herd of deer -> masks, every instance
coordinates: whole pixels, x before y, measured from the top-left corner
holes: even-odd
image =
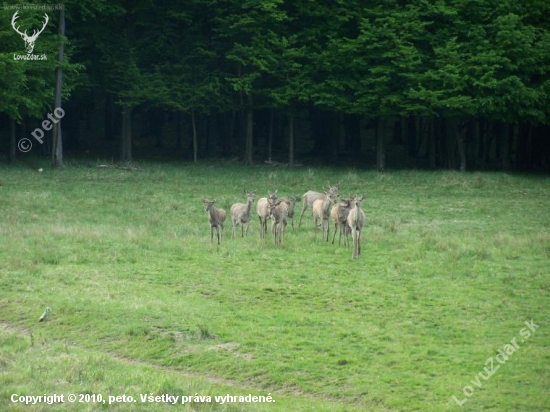
[[[328,190],[323,193],[308,190],[302,197],[303,204],[299,222],[299,228],[304,213],[308,207],[312,208],[316,237],[317,227],[321,227],[323,240],[329,241],[329,221],[332,217],[335,228],[332,241],[333,245],[337,231],[339,234],[339,244],[344,233],[344,245],[349,246],[348,236],[351,232],[353,240],[353,247],[352,258],[357,258],[361,251],[361,231],[365,221],[365,215],[361,207],[361,203],[365,196],[355,196],[350,194],[348,199],[339,199],[338,185],[329,186]],[[276,245],[283,243],[287,220],[291,220],[292,229],[294,230],[294,220],[296,197],[278,198],[276,189],[275,192],[269,192],[267,197],[259,198],[257,204],[257,213],[260,223],[260,238],[265,239],[267,228],[267,220],[272,219],[271,231]],[[247,236],[251,219],[252,205],[255,199],[255,192],[250,192],[245,189],[247,203],[234,203],[230,209],[232,224],[232,237],[236,235],[237,226],[241,225],[241,237]],[[208,214],[211,231],[211,243],[213,243],[215,229],[217,234],[218,244],[221,244],[223,228],[226,218],[225,210],[214,207],[215,200],[210,200],[203,198],[202,201]]]

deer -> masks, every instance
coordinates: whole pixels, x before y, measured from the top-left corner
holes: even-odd
[[[291,221],[292,230],[294,231],[294,224],[295,206],[298,199],[296,196],[290,196],[292,197],[282,199],[287,203],[287,204],[289,208],[288,212],[288,216],[287,216]]]
[[[260,238],[264,240],[267,230],[267,221],[270,217],[269,201],[273,201],[273,202],[277,200],[277,196],[278,190],[275,190],[275,192],[268,192],[268,196],[266,199],[265,197],[258,199],[257,206],[257,214],[259,218],[260,222]]]
[[[336,233],[339,232],[339,241],[338,245],[340,246],[341,242],[342,233],[344,233],[344,245],[349,246],[348,234],[352,231],[347,223],[347,218],[352,207],[352,201],[355,197],[350,194],[349,199],[343,199],[332,207],[330,215],[334,223],[335,229],[332,240],[332,244],[334,244]]]
[[[220,245],[222,240],[222,236],[223,228],[226,218],[226,214],[225,210],[217,208],[213,206],[216,200],[210,200],[203,198],[201,199],[205,206],[205,211],[208,213],[211,230],[211,244],[213,242],[214,229],[216,229],[218,242],[218,245]]]
[[[361,231],[363,226],[365,222],[365,215],[363,211],[360,206],[362,201],[366,196],[356,197],[352,200],[352,208],[349,213],[347,220],[347,223],[350,227],[353,240],[353,246],[352,259],[358,258],[361,252]]]
[[[319,199],[325,199],[327,195],[327,192],[323,193],[318,192],[314,191],[307,191],[302,197],[303,202],[299,222],[299,227],[301,227],[302,218],[307,208],[310,206],[312,207],[314,202]],[[340,184],[332,185],[327,181],[329,187],[328,189],[328,193],[334,194],[338,197],[338,188]]]
[[[286,200],[281,199],[274,201],[270,199],[269,201],[269,214],[273,221],[272,224],[272,233],[274,237],[274,241],[275,245],[282,244],[284,241],[284,233],[287,222],[286,220],[288,215],[289,206]]]
[[[17,18],[19,18],[17,10],[12,17],[11,24],[14,30],[21,36],[25,43],[25,47],[28,54],[31,54],[33,51],[37,37],[42,33],[46,26],[49,20],[48,14],[44,13],[45,20],[43,25],[40,30],[34,30],[31,36],[27,35],[27,31],[23,32],[19,31],[19,28],[15,25]]]
[[[331,205],[336,201],[337,195],[329,192],[325,192],[326,196],[324,198],[320,198],[314,201],[312,205],[315,228],[315,236],[316,236],[319,219],[321,221],[322,231],[322,239],[328,242],[329,234],[329,221]]]
[[[232,219],[232,237],[235,238],[236,227],[240,224],[241,226],[241,237],[248,236],[249,225],[251,218],[251,206],[254,201],[255,197],[255,192],[248,192],[245,187],[244,192],[247,198],[247,204],[240,203],[236,203],[231,206],[230,211]]]

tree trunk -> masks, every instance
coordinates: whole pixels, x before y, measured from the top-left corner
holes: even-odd
[[[532,151],[533,131],[534,127],[530,124],[525,124],[522,128],[522,133],[523,139],[518,139],[518,162],[521,166],[523,168],[527,167],[532,168]]]
[[[275,110],[271,108],[270,113],[269,127],[268,146],[268,162],[271,163],[272,161],[272,147],[273,143],[274,125]]]
[[[250,93],[247,93],[247,102],[248,104],[246,110],[246,122],[245,145],[245,153],[244,158],[245,164],[251,165],[253,162],[253,118],[252,97]]]
[[[404,116],[400,116],[398,120],[397,119],[394,126],[393,139],[392,144],[397,145],[403,145],[404,147],[406,158],[408,157],[408,151],[409,149],[407,145],[408,139],[408,119]]]
[[[330,139],[330,153],[332,163],[337,163],[339,158],[339,150],[341,134],[343,129],[342,127],[343,123],[343,114],[337,112],[333,112],[334,114],[332,118],[334,120],[330,126],[328,138]]]
[[[456,137],[459,157],[460,161],[460,171],[463,171],[462,172],[466,170],[466,155],[464,139],[465,140],[466,127],[465,126],[462,130],[458,130],[456,123],[455,126],[454,133]]]
[[[445,135],[446,161],[447,169],[452,170],[455,168],[454,147],[455,141],[458,140],[457,136],[457,124],[456,119],[452,118],[445,118]]]
[[[489,141],[488,136],[488,123],[485,119],[480,119],[479,134],[479,149],[478,153],[479,163],[479,167],[483,170],[486,166],[486,147]]]
[[[361,117],[357,115],[352,115],[349,120],[346,132],[345,150],[350,150],[354,153],[360,153],[361,149],[361,140],[360,136],[361,132]]]
[[[104,119],[104,141],[112,141],[115,134],[115,129],[113,113],[113,106],[112,101],[113,99],[110,93],[106,94],[104,99],[105,109],[104,114],[105,112]],[[85,115],[86,117],[86,123],[88,120],[91,116],[88,110]]]
[[[26,117],[23,117],[19,126],[20,138],[21,139],[28,138],[27,127],[27,122]],[[44,152],[43,149],[44,144],[39,144],[37,147],[37,153],[40,155],[45,154],[48,152]],[[43,141],[44,143],[48,143],[48,138],[45,134]]]
[[[216,157],[218,154],[218,116],[215,112],[207,116],[208,126],[208,153],[209,157]]]
[[[16,139],[16,126],[15,119],[14,119],[10,117],[9,119],[10,131],[10,137],[9,158],[9,162],[13,164],[16,160],[16,146],[17,148]]]
[[[416,168],[416,161],[418,157],[418,146],[419,136],[421,132],[422,128],[421,118],[411,115],[406,119],[407,129],[406,133],[407,137],[406,145],[407,143],[407,164],[412,167]]]
[[[163,148],[163,139],[164,127],[165,119],[164,112],[159,112],[155,111],[153,117],[155,120],[152,125],[149,121],[148,127],[151,134],[156,136],[156,140],[155,147],[159,148]]]
[[[179,152],[183,149],[182,140],[183,140],[182,135],[182,122],[181,113],[178,111],[174,114],[175,120],[176,131],[175,129],[176,137],[176,148]]]
[[[477,168],[478,166],[478,158],[477,154],[479,153],[480,135],[480,123],[477,118],[472,118],[472,152],[470,157],[475,164],[474,167]]]
[[[428,118],[419,116],[419,126],[417,148],[417,159],[423,157],[428,159],[429,153],[429,131],[430,123]]]
[[[435,125],[435,121],[432,117],[427,120],[429,122],[428,135],[428,145],[429,145],[428,149],[429,165],[430,169],[434,170],[436,167],[436,140]]]
[[[444,120],[440,117],[436,117],[434,120],[434,135],[436,147],[436,163],[438,167],[442,169],[446,167],[446,161],[445,138],[445,134],[443,128],[444,124]]]
[[[462,172],[466,170],[466,156],[464,144],[464,140],[462,134],[463,133],[457,133],[457,135],[458,151],[460,160],[460,164],[459,168]]]
[[[233,110],[230,120],[229,129],[230,134],[229,135],[228,145],[226,147],[227,153],[234,154],[239,153],[242,142],[241,141],[242,119],[242,110]]]
[[[289,166],[290,168],[294,167],[294,116],[293,114],[289,114]]]
[[[385,120],[381,118],[377,118],[376,135],[376,163],[378,171],[383,171],[385,168],[385,149],[384,145],[385,133]]]
[[[494,134],[494,122],[488,120],[485,124],[485,140],[483,150],[483,168],[485,168],[491,159],[491,150],[493,146]]]
[[[337,128],[335,136],[336,136],[335,148],[338,154],[339,154],[341,150],[345,150],[348,130],[347,132],[348,115],[340,112],[337,118],[338,120]]]
[[[207,115],[203,114],[196,115],[197,138],[197,142],[198,150],[202,150],[203,153],[207,153],[208,149],[208,142],[209,126],[208,119]],[[199,134],[202,137],[199,141]]]
[[[510,156],[511,168],[517,168],[518,158],[519,137],[520,127],[519,123],[514,123],[512,126],[511,135]]]
[[[501,152],[502,170],[509,170],[510,168],[510,125],[504,122],[502,124],[502,135],[501,148]]]
[[[120,157],[121,161],[125,161],[128,162],[132,161],[132,147],[131,128],[132,108],[124,108],[122,111],[122,119],[121,142],[121,152]]]
[[[56,69],[55,101],[54,110],[61,108],[62,96],[63,74],[64,47],[65,27],[65,18],[64,5],[61,6],[59,14],[59,27],[58,34],[62,40],[60,45],[58,59],[58,65]],[[62,137],[61,126],[62,122],[61,119],[54,123],[52,131],[52,167],[61,167],[63,164]]]
[[[194,112],[192,110],[191,114],[192,134],[193,157],[193,160],[196,164],[197,160],[198,144],[197,134],[196,121]]]

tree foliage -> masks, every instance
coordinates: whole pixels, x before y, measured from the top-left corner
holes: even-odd
[[[253,112],[260,116],[265,108],[283,114],[310,116],[316,110],[334,112],[336,119],[354,115],[365,121],[407,119],[459,119],[547,127],[550,120],[550,4],[544,0],[513,1],[509,0],[414,0],[336,1],[330,2],[269,0],[251,1],[218,0],[162,1],[93,0],[85,3],[70,2],[66,5],[68,49],[65,99],[79,85],[71,105],[87,108],[86,93],[111,97],[118,110],[140,112],[156,110],[168,113],[203,113],[217,123],[219,114],[225,116],[227,139],[246,140],[246,157],[253,155]],[[6,23],[0,30],[0,83],[2,94],[0,113],[18,121],[27,116],[40,118],[53,99],[54,57],[58,41],[52,24],[41,37],[36,49],[53,56],[46,61],[25,62],[13,60],[12,54],[22,49],[22,41]],[[32,12],[25,16],[30,26],[39,24],[40,13]],[[0,9],[1,21],[10,22],[12,10]],[[436,137],[435,151],[443,137]]]

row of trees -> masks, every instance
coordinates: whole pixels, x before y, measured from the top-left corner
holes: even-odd
[[[53,109],[56,56],[60,43],[66,43],[64,74],[65,123],[72,125],[64,143],[78,149],[77,143],[96,141],[95,148],[108,147],[116,136],[121,160],[132,160],[132,127],[138,127],[138,137],[149,129],[157,145],[179,146],[188,141],[195,160],[201,155],[241,155],[247,164],[261,153],[271,158],[271,148],[284,149],[291,167],[295,162],[295,146],[336,159],[341,152],[360,153],[384,169],[388,143],[402,148],[409,165],[450,168],[485,167],[497,161],[502,167],[543,165],[550,152],[550,142],[545,137],[550,120],[550,3],[546,0],[410,0],[352,0],[324,2],[309,0],[219,0],[159,1],[93,0],[85,2],[66,1],[67,37],[56,35],[57,14],[50,13],[51,24],[36,42],[35,53],[47,53],[48,61],[14,61],[13,53],[23,53],[22,40],[7,23],[0,27],[0,111],[5,135],[26,135]],[[39,27],[42,11],[19,9],[28,28]],[[15,10],[5,7],[0,10],[0,21],[9,22]]]

